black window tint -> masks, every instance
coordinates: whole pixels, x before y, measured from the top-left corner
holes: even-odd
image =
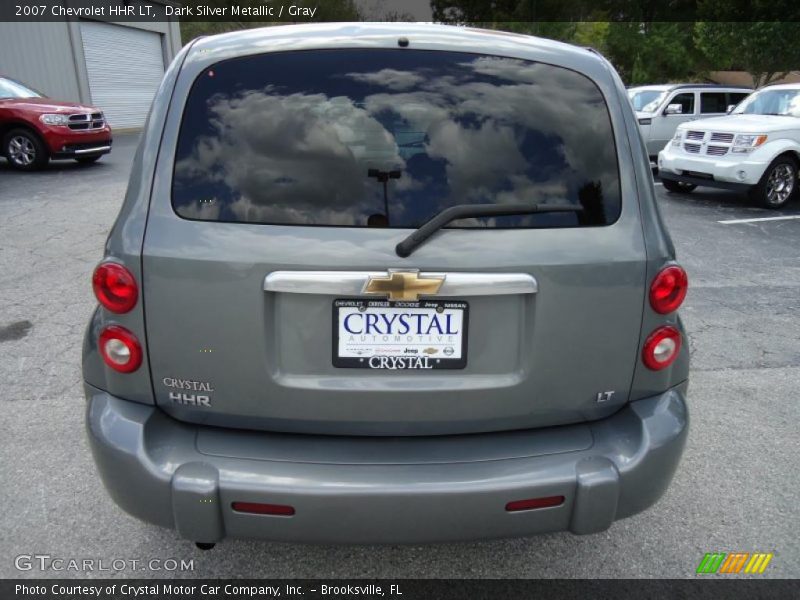
[[[701,92],[701,113],[725,113],[727,110],[727,94],[723,92]]]
[[[216,64],[196,79],[186,103],[176,151],[172,190],[173,208],[184,218],[233,222],[310,225],[417,227],[448,206],[469,203],[572,203],[585,208],[580,212],[465,219],[452,224],[461,227],[559,227],[610,224],[619,216],[621,199],[616,151],[608,110],[600,91],[587,77],[566,69],[510,58],[451,52],[373,49],[283,52],[239,58]]]
[[[678,104],[682,106],[682,110],[681,114],[694,114],[694,93],[683,93],[677,95],[669,101],[668,105],[674,104]]]
[[[730,93],[729,98],[728,105],[737,105],[749,95],[749,93]],[[727,106],[726,109],[727,112]]]

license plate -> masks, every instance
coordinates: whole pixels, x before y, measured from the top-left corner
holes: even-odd
[[[400,301],[349,299],[336,299],[333,305],[333,363],[334,367],[400,370],[462,369],[466,366],[467,348],[468,304],[462,301]]]

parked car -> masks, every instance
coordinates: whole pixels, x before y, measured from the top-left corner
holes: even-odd
[[[91,106],[54,100],[13,79],[0,76],[0,140],[2,144],[0,155],[4,156],[13,168],[24,170],[42,169],[50,159],[74,159],[81,163],[93,163],[112,149],[112,134],[101,110]]]
[[[796,195],[800,149],[800,84],[784,84],[766,87],[754,93],[734,109],[729,116],[692,122],[679,127],[673,139],[659,154],[658,162],[661,178],[666,189],[672,192],[691,193],[698,185],[746,192],[755,203],[767,208],[782,208]]]
[[[628,95],[636,111],[640,130],[649,156],[654,160],[659,152],[674,135],[679,124],[703,118],[725,115],[731,106],[737,104],[753,90],[747,88],[731,87],[709,84],[670,84],[655,86],[643,86],[628,89]]]
[[[411,542],[520,536],[546,531],[597,532],[650,506],[664,493],[678,465],[688,430],[686,398],[689,357],[677,311],[686,293],[686,273],[676,264],[673,245],[657,210],[652,179],[622,82],[607,61],[593,51],[546,40],[436,24],[333,24],[272,27],[201,38],[185,46],[164,77],[134,162],[127,195],[92,281],[99,304],[87,327],[83,355],[88,434],[97,468],[113,500],[139,519],[169,527],[206,549],[225,536],[320,542]]]

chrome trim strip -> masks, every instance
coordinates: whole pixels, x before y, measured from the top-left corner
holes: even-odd
[[[389,271],[276,271],[267,275],[264,282],[264,290],[270,292],[355,296],[363,295],[363,289],[370,277],[387,277]],[[444,277],[445,279],[436,297],[448,296],[453,297],[499,295],[533,294],[538,291],[537,281],[532,275],[524,273],[419,272],[420,277]]]
[[[76,154],[82,154],[95,153],[101,151],[106,151],[111,149],[110,144],[105,146],[100,146],[91,148],[74,150],[73,153]]]

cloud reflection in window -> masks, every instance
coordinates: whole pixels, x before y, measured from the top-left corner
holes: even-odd
[[[461,220],[456,226],[490,226],[591,225],[612,222],[619,213],[619,186],[614,142],[607,110],[598,88],[584,76],[562,68],[514,59],[446,52],[349,50],[308,53],[277,53],[237,59],[215,66],[215,77],[198,79],[188,101],[179,139],[172,198],[178,214],[189,218],[268,223],[362,226],[389,207],[388,224],[394,227],[416,227],[445,207],[463,203],[562,202],[591,205],[582,217],[568,214]],[[371,171],[400,171],[401,177],[383,182],[367,175]],[[306,54],[304,72],[297,73],[298,54]],[[214,206],[203,205],[201,199],[214,196]]]

